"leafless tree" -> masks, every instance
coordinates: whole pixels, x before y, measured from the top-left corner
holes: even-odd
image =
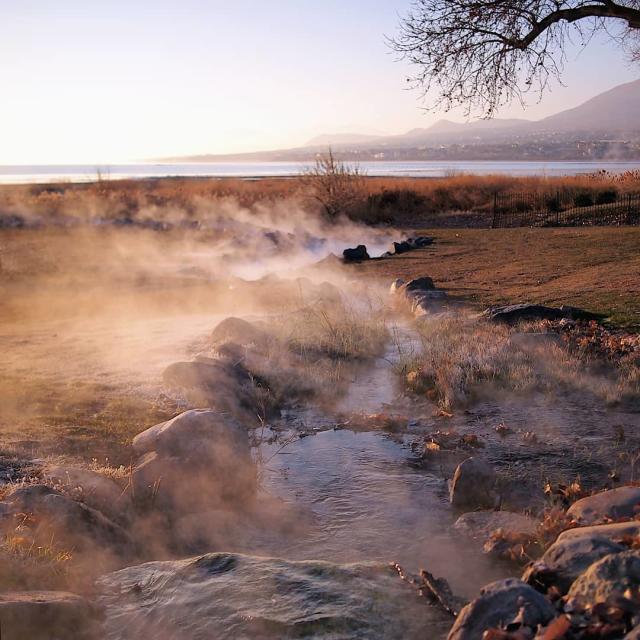
[[[362,198],[364,174],[357,164],[351,165],[336,159],[331,148],[327,153],[317,157],[314,166],[304,171],[302,175],[302,182],[307,188],[312,198],[321,204],[328,218],[334,218],[341,214],[347,214],[359,204]]]
[[[532,91],[541,95],[552,79],[560,80],[566,57],[566,45],[572,41],[585,46],[596,32],[605,32],[620,46],[627,49],[632,60],[640,61],[640,0],[425,0],[414,0],[408,15],[402,19],[398,36],[390,41],[392,48],[417,67],[416,74],[408,80],[422,90],[428,107],[448,109],[460,105],[465,106],[468,115],[473,112],[489,117],[502,105],[516,99],[523,103],[525,94]],[[428,96],[433,89],[436,97]]]

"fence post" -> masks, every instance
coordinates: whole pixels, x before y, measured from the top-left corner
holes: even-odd
[[[493,213],[491,227],[492,228],[496,228],[496,224],[497,220],[496,221],[497,213],[497,203],[498,195],[497,191],[494,192]]]

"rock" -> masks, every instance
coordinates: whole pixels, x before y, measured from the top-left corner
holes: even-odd
[[[405,291],[409,293],[418,292],[430,291],[436,289],[432,278],[428,277],[421,277],[413,279],[407,283],[404,287]]]
[[[163,456],[188,457],[201,457],[203,453],[209,458],[219,458],[220,454],[236,458],[249,456],[249,447],[247,431],[236,420],[226,413],[209,409],[194,409],[186,411],[171,419],[151,427],[134,437],[132,444],[134,451],[139,455],[154,451]]]
[[[190,362],[177,362],[168,366],[162,374],[163,380],[168,387],[183,390],[194,404],[213,406],[222,411],[228,411],[241,416],[246,415],[247,411],[255,415],[255,385],[260,382],[259,376],[253,376],[244,366],[242,361],[223,359],[201,358]]]
[[[425,634],[425,605],[398,576],[397,572],[386,563],[371,562],[339,564],[323,561],[300,561],[227,553],[212,553],[171,562],[156,562],[131,567],[100,577],[97,586],[99,602],[105,606],[104,638],[126,640],[261,639],[369,639],[404,640],[411,638],[443,638],[451,623],[450,618],[436,608],[426,611],[429,627]]]
[[[640,583],[640,550],[631,550],[606,556],[594,563],[581,575],[575,580],[568,593],[569,600],[575,598],[588,605],[594,605],[605,601],[614,596],[622,596],[629,589],[636,592]]]
[[[355,262],[360,261],[369,260],[370,258],[365,245],[359,245],[355,248],[348,248],[343,251],[343,258],[344,262]]]
[[[266,347],[269,341],[269,336],[265,331],[253,324],[243,319],[235,317],[228,317],[216,326],[211,335],[211,340],[214,345],[230,341],[244,346],[248,346],[252,345],[260,347]]]
[[[411,251],[415,248],[413,245],[406,241],[400,242],[393,242],[390,248],[389,253],[397,255]]]
[[[143,456],[134,467],[132,474],[132,491],[135,500],[165,511],[175,510],[181,513],[187,513],[215,507],[229,500],[248,500],[255,493],[256,481],[255,466],[251,458],[247,432],[240,424],[226,414],[208,409],[187,411],[166,422],[151,427],[134,438],[133,449]]]
[[[557,541],[562,541],[574,538],[587,537],[598,535],[604,536],[610,540],[617,541],[625,537],[629,536],[633,537],[640,536],[640,521],[631,521],[627,522],[615,523],[581,527],[565,530],[558,536]]]
[[[593,563],[610,554],[624,552],[625,547],[603,536],[595,535],[558,540],[548,548],[540,560],[536,561],[526,569],[522,578],[524,582],[544,592],[551,586],[556,586],[563,595],[567,592],[576,578],[588,568]]]
[[[101,512],[56,491],[45,485],[32,485],[19,488],[8,497],[7,501],[16,511],[33,514],[36,520],[37,534],[50,539],[52,532],[56,540],[63,540],[68,544],[84,550],[107,545],[123,557],[133,553],[133,542],[124,528],[109,519]]]
[[[45,469],[43,476],[47,480],[63,487],[66,491],[71,492],[72,496],[89,506],[100,511],[115,522],[126,523],[130,519],[132,505],[128,495],[116,482],[98,473],[85,469],[68,466],[52,466]]]
[[[609,519],[635,518],[640,512],[640,487],[624,486],[579,499],[567,511],[567,515],[584,524],[593,524]]]
[[[550,602],[542,595],[529,586],[516,579],[512,578],[491,583],[483,588],[479,597],[462,609],[448,635],[448,640],[481,640],[485,631],[495,628],[504,628],[513,623],[518,623],[532,628],[546,624],[557,616],[556,611]]]
[[[557,308],[536,304],[524,303],[490,308],[485,311],[483,315],[491,320],[514,324],[521,321],[552,320],[570,319],[574,320],[579,319],[599,319],[601,316],[573,307],[563,306]]]
[[[466,513],[462,514],[456,521],[453,526],[456,531],[475,539],[485,539],[494,531],[498,529],[518,535],[535,536],[537,529],[538,521],[530,517],[519,513],[504,511],[485,510]]]
[[[422,316],[432,312],[441,302],[447,298],[446,292],[435,287],[433,280],[429,277],[420,277],[412,280],[406,283],[402,280],[398,279],[391,284],[390,293],[402,296],[410,304],[412,313],[417,316]]]
[[[24,592],[11,592],[0,594],[0,627],[3,640],[87,640],[98,637],[98,610],[84,598],[71,593],[58,591],[26,591]]]
[[[433,244],[435,238],[424,236],[419,236],[414,239],[411,238],[407,241],[417,248],[421,248]]]
[[[486,461],[471,456],[458,465],[450,485],[450,503],[457,508],[463,508],[474,509],[492,507],[496,505],[496,495],[493,490],[497,478],[493,469]]]

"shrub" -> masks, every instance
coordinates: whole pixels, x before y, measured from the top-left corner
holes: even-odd
[[[588,207],[594,205],[594,200],[592,194],[587,192],[582,192],[577,194],[574,198],[574,207]]]

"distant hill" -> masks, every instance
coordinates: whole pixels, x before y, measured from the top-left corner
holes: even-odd
[[[616,87],[593,98],[578,106],[537,121],[522,119],[494,119],[469,122],[456,122],[444,119],[426,128],[417,128],[400,135],[386,136],[353,133],[343,134],[327,134],[315,137],[301,147],[263,152],[228,155],[205,155],[164,159],[171,162],[250,161],[289,161],[313,159],[319,151],[330,146],[342,158],[360,160],[499,160],[534,159],[558,160],[611,159],[640,159],[640,79]]]
[[[356,144],[376,141],[384,136],[377,135],[355,134],[347,133],[344,134],[325,134],[317,136],[306,142],[303,146],[308,147],[312,147],[319,146],[323,147],[346,144]]]
[[[559,131],[623,131],[636,130],[640,128],[640,80],[620,85],[589,100],[578,107],[564,111],[539,121],[537,125],[546,129],[553,129]]]

